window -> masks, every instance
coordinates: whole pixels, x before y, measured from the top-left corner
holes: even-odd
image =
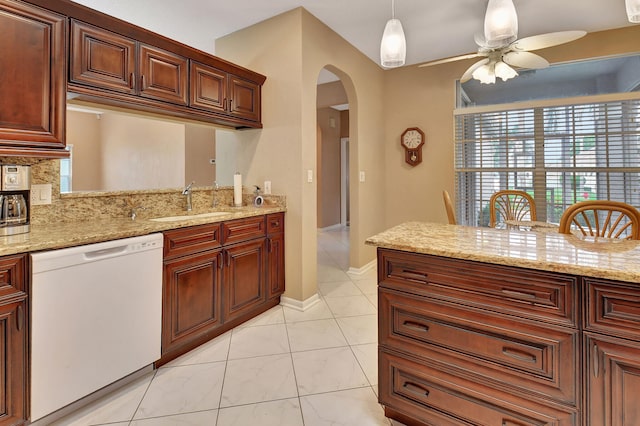
[[[518,189],[530,193],[536,201],[538,219],[557,223],[566,207],[578,201],[594,199],[606,199],[625,202],[640,208],[640,99],[624,100],[581,104],[542,106],[491,112],[467,112],[463,109],[456,111],[455,162],[458,219],[460,223],[477,226],[487,226],[489,221],[489,198],[496,191],[502,189]]]

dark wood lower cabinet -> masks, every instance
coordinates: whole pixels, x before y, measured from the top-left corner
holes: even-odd
[[[167,231],[164,235],[163,306],[162,355],[156,366],[162,365],[251,318],[278,304],[280,294],[284,291],[283,214],[277,214],[283,227],[275,232],[276,242],[269,242],[266,229],[267,215]],[[272,273],[278,275],[278,281],[274,289],[267,280]],[[277,268],[274,272],[270,264],[276,264]]]

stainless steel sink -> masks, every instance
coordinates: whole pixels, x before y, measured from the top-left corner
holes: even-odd
[[[216,212],[212,212],[197,214],[187,215],[173,216],[159,217],[150,219],[151,221],[162,222],[169,222],[191,220],[195,219],[210,218],[220,216],[229,215],[231,212],[221,211]]]

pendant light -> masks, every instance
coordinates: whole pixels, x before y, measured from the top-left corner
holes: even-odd
[[[380,48],[381,66],[388,68],[399,67],[405,64],[406,52],[406,41],[401,22],[395,18],[395,7],[394,0],[392,0],[392,18],[386,23],[381,42]]]
[[[640,23],[640,0],[626,0],[626,9],[629,22],[634,23]]]
[[[517,38],[518,28],[518,20],[514,4],[512,0],[489,0],[485,17],[484,26],[484,34],[486,42],[490,47],[494,45],[504,45],[513,41]]]

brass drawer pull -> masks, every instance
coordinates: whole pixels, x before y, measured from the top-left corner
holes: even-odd
[[[409,382],[405,382],[402,386],[410,392],[416,394],[420,396],[427,397],[429,396],[429,390],[420,385],[413,383]]]
[[[429,330],[429,326],[417,322],[411,321],[404,321],[402,325],[408,328],[422,332],[428,332]]]
[[[502,352],[505,355],[518,360],[526,362],[534,363],[537,361],[537,357],[534,355],[515,348],[503,347]]]
[[[593,349],[593,363],[594,375],[597,379],[599,375],[599,350],[597,344],[594,344]]]
[[[537,297],[535,294],[527,293],[515,290],[507,289],[503,288],[502,290],[501,288],[502,293],[509,296],[517,297],[527,299],[536,299]]]

